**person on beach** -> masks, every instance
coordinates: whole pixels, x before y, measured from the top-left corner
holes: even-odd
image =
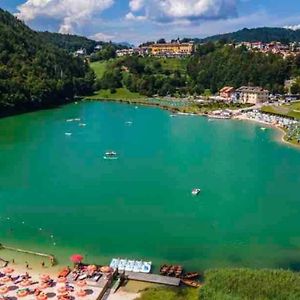
[[[15,261],[13,257],[12,262],[12,264],[15,264]]]
[[[45,262],[43,260],[41,264],[42,268],[46,267],[45,266]]]
[[[26,266],[26,269],[29,269],[29,265],[27,261],[25,262]]]
[[[52,268],[53,267],[55,263],[54,259],[51,255],[50,260]]]

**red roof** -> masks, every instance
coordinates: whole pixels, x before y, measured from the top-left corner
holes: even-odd
[[[222,93],[226,93],[233,92],[235,90],[234,87],[229,87],[227,86],[223,88],[219,91]]]

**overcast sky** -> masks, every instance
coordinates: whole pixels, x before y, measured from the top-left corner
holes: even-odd
[[[162,37],[168,39],[180,37],[203,37],[215,34],[234,31],[246,27],[276,26],[280,27],[287,26],[294,28],[300,28],[300,0],[0,0],[0,7],[13,13],[26,22],[32,29],[53,31],[83,35],[99,40],[110,40],[118,42],[128,41],[135,44],[149,40],[156,40]]]

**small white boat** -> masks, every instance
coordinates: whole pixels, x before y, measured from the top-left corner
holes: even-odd
[[[138,109],[138,106],[135,106],[135,109]]]
[[[171,114],[170,117],[176,117],[178,115],[174,114]]]
[[[85,127],[87,125],[84,123],[79,123],[80,128],[81,127]]]
[[[125,123],[125,124],[130,126],[131,125],[134,123],[132,121],[128,121],[126,122]]]
[[[142,268],[143,263],[141,262],[143,261],[135,261],[133,269],[133,272],[140,272]]]
[[[196,196],[197,195],[201,192],[201,189],[197,188],[194,188],[192,191],[192,195]]]
[[[115,160],[118,159],[117,153],[113,151],[107,151],[103,157],[105,159]]]
[[[79,118],[75,118],[74,121],[81,121],[81,119]]]
[[[73,119],[67,119],[66,122],[73,122],[75,120]]]
[[[268,128],[261,127],[261,130],[264,131]]]
[[[120,271],[124,271],[127,263],[127,260],[125,259],[121,259],[119,262],[118,266],[118,270]]]
[[[69,132],[66,132],[65,135],[67,136],[71,136],[73,134]]]
[[[142,267],[140,272],[145,273],[150,273],[151,271],[152,262],[143,262]]]
[[[134,265],[135,261],[131,260],[128,260],[126,266],[125,267],[125,271],[130,272],[134,271],[133,270]]]
[[[114,258],[113,258],[110,264],[110,267],[114,269],[117,269],[120,261],[120,259]]]

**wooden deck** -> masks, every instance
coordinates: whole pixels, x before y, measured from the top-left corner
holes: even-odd
[[[179,286],[180,282],[180,279],[178,278],[171,277],[158,275],[156,274],[135,273],[133,272],[125,272],[125,275],[129,277],[128,278],[129,280],[133,280],[147,282],[161,284],[173,286]]]

